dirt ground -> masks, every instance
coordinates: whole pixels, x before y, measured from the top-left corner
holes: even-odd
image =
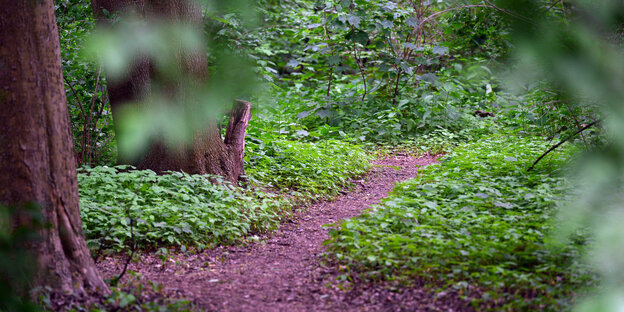
[[[141,256],[141,261],[130,264],[128,269],[140,273],[143,278],[164,285],[165,291],[172,296],[191,300],[200,310],[213,311],[468,311],[473,310],[452,291],[445,291],[435,294],[418,287],[396,289],[393,285],[381,283],[371,284],[364,282],[339,283],[335,280],[341,273],[332,265],[325,264],[321,255],[324,251],[323,243],[328,237],[328,229],[322,225],[336,223],[341,220],[359,215],[386,196],[396,182],[415,177],[419,166],[425,166],[435,162],[435,156],[416,158],[405,155],[398,155],[375,161],[370,174],[361,180],[354,181],[355,189],[331,201],[322,201],[313,204],[283,223],[277,231],[260,238],[259,242],[243,246],[222,247],[197,254],[182,253],[170,255],[164,265],[156,255],[148,254]],[[124,263],[123,259],[110,256],[97,264],[107,278],[112,278],[121,271]]]

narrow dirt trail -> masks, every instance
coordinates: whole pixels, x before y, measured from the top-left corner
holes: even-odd
[[[350,290],[341,290],[334,286],[338,273],[335,268],[322,266],[321,254],[324,250],[322,244],[328,237],[328,229],[322,225],[335,223],[343,219],[356,216],[386,196],[396,183],[416,176],[418,167],[436,162],[434,157],[415,158],[408,156],[394,156],[375,161],[373,171],[363,180],[355,181],[356,187],[354,191],[345,194],[330,202],[324,201],[313,204],[306,211],[283,223],[280,228],[257,243],[241,247],[233,246],[208,250],[196,255],[174,254],[163,268],[157,256],[145,255],[140,263],[132,263],[129,269],[140,273],[144,278],[164,285],[166,291],[172,295],[191,300],[201,309],[209,311],[429,311],[462,311],[464,305],[454,294],[441,298],[418,288],[406,289],[399,293],[390,291],[380,285],[353,285]],[[100,263],[100,267],[107,277],[117,273],[121,265],[112,258]]]

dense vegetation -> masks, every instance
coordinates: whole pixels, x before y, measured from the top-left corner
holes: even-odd
[[[528,309],[563,309],[561,300],[574,293],[575,287],[582,286],[592,279],[587,267],[578,265],[587,238],[581,235],[571,244],[558,249],[547,246],[553,227],[552,217],[560,207],[569,185],[561,175],[562,165],[571,151],[552,156],[530,172],[525,171],[547,146],[542,138],[514,133],[502,133],[485,136],[478,140],[462,144],[441,159],[441,163],[424,168],[418,178],[398,184],[389,198],[364,216],[343,222],[338,229],[332,230],[329,243],[329,257],[345,265],[349,273],[362,273],[360,277],[374,279],[395,279],[404,282],[414,278],[434,288],[457,290],[481,309],[486,307],[511,310]]]
[[[253,241],[256,235],[272,231],[304,203],[334,196],[368,171],[372,158],[396,152],[442,154],[441,163],[422,169],[419,178],[397,184],[390,197],[360,217],[347,220],[332,229],[326,259],[345,270],[345,280],[394,281],[406,287],[418,282],[439,293],[451,287],[481,310],[568,309],[601,277],[616,291],[622,288],[618,266],[603,270],[582,260],[595,246],[597,225],[614,211],[613,195],[620,189],[622,145],[619,100],[621,31],[621,20],[608,14],[610,1],[602,1],[602,11],[576,1],[522,1],[525,7],[511,1],[391,1],[381,0],[283,1],[261,0],[251,9],[243,1],[204,10],[204,33],[210,43],[207,55],[214,84],[236,81],[237,74],[244,82],[230,88],[254,104],[246,139],[245,162],[247,178],[237,187],[216,176],[200,176],[177,172],[160,174],[117,165],[117,146],[105,71],[119,46],[88,43],[96,27],[89,1],[57,0],[55,4],[60,33],[64,74],[78,173],[83,227],[94,256],[137,249],[147,252],[175,247],[185,251]],[[617,185],[589,190],[569,177],[573,163],[588,149],[601,156],[608,169],[591,162],[605,176],[586,174],[600,185]],[[110,297],[119,308],[138,303],[134,295],[116,292]],[[528,170],[539,156],[561,139],[570,141]],[[3,234],[0,258],[15,238]],[[102,59],[85,58],[85,51],[101,49]],[[233,65],[242,59],[251,66],[243,71]],[[586,207],[604,207],[596,217]],[[223,61],[228,52],[241,59]],[[603,126],[600,116],[611,116]]]
[[[284,197],[252,186],[246,189],[235,187],[216,176],[212,177],[173,172],[159,176],[150,170],[138,171],[126,166],[85,168],[80,171],[79,176],[82,221],[88,242],[95,249],[110,249],[120,252],[132,244],[142,247],[173,246],[192,247],[200,249],[243,241],[248,235],[263,233],[275,229],[283,218],[288,217],[294,206],[303,202],[335,194],[349,184],[349,178],[363,174],[369,167],[369,157],[360,149],[346,143],[326,142],[315,145],[308,143],[275,141],[263,149],[266,154],[256,160],[258,165],[249,171],[251,180],[267,187],[276,187],[288,197]]]

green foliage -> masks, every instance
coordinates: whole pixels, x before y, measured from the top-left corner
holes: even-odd
[[[506,49],[494,49],[495,42],[504,45],[503,35],[493,30],[506,28],[491,9],[457,10],[445,3],[420,1],[408,3],[389,3],[385,1],[327,1],[321,4],[308,1],[289,1],[277,5],[271,2],[261,4],[266,26],[250,32],[230,31],[232,41],[255,43],[244,45],[266,74],[265,78],[278,86],[271,91],[281,115],[287,115],[288,122],[311,133],[322,127],[329,127],[342,138],[399,144],[407,138],[414,138],[442,127],[454,133],[472,127],[474,109],[490,109],[496,106],[497,96],[493,91],[497,86],[489,72],[496,63],[473,55],[466,47],[448,45],[462,35],[447,35],[448,43],[440,34],[443,29],[452,27],[456,30],[465,29],[466,37],[473,36],[487,37],[492,48],[483,48],[491,52],[477,55],[492,56]],[[461,12],[477,12],[489,21],[481,23],[474,19],[464,27],[464,19],[471,14]],[[279,22],[285,27],[268,27]],[[448,8],[448,14],[437,13]]]
[[[159,131],[143,125],[153,125],[146,120],[159,120],[160,128],[172,142],[180,142],[187,127],[194,129],[203,124],[204,111],[216,112],[214,108],[230,102],[231,94],[259,99],[261,90],[243,87],[240,78],[254,76],[247,73],[232,75],[242,63],[253,64],[255,72],[274,87],[265,89],[263,95],[272,97],[278,102],[275,107],[287,122],[275,123],[275,114],[254,117],[254,123],[263,117],[261,132],[278,131],[291,131],[293,138],[308,140],[332,138],[362,142],[367,141],[401,143],[405,138],[416,139],[441,127],[456,135],[475,124],[472,112],[476,109],[492,109],[496,104],[495,83],[490,75],[479,74],[477,69],[488,72],[493,63],[484,57],[496,58],[506,50],[505,25],[493,9],[479,7],[468,9],[461,8],[461,3],[417,1],[410,3],[392,3],[376,0],[361,1],[327,1],[322,3],[311,1],[258,1],[259,24],[249,23],[247,18],[253,10],[243,7],[238,2],[232,6],[209,2],[204,11],[206,42],[211,70],[209,88],[199,92],[197,102],[214,104],[208,109],[193,107],[193,121],[165,105],[159,110],[142,111],[130,120],[132,138],[124,141],[129,146],[142,146],[146,141],[137,138],[154,136]],[[96,65],[77,58],[77,52],[93,25],[89,3],[84,1],[72,2],[57,2],[57,10],[62,31],[63,53],[66,75],[84,103],[89,103],[94,94],[97,103],[105,100],[98,92]],[[108,108],[102,105],[103,110],[95,123],[87,123],[89,114],[81,114],[73,92],[68,88],[75,128],[77,145],[84,145],[80,131],[91,129],[86,146],[92,146],[100,153],[91,159],[77,149],[83,158],[89,158],[87,164],[108,163],[116,150]],[[119,41],[113,36],[101,36],[96,51],[110,56],[105,64],[118,64],[113,60],[131,60],[129,42],[161,62],[170,51],[156,51],[140,40],[130,40],[136,29],[129,27],[123,34],[129,38]],[[154,39],[165,37],[153,27],[150,33]],[[225,52],[236,56],[232,59],[222,57]],[[151,99],[152,108],[162,101]],[[189,37],[175,33],[176,39]],[[253,101],[262,105],[265,101]]]
[[[132,233],[137,246],[144,248],[164,245],[175,246],[195,246],[200,249],[210,246],[239,242],[250,233],[264,232],[275,229],[283,215],[288,213],[288,201],[278,198],[274,195],[254,189],[247,190],[235,188],[218,178],[174,172],[164,175],[157,175],[151,171],[138,171],[128,167],[120,166],[112,168],[106,167],[87,168],[81,169],[78,175],[81,206],[81,214],[88,244],[93,249],[98,249],[102,246],[118,251],[123,250],[131,244]],[[131,234],[130,218],[136,220]],[[213,184],[210,179],[222,183]]]
[[[507,94],[508,102],[500,111],[505,117],[501,119],[507,129],[521,129],[525,131],[554,138],[562,139],[574,133],[595,120],[598,116],[599,110],[596,105],[581,105],[573,100],[568,98],[559,90],[545,81],[539,81],[529,85],[527,89],[523,89],[521,95],[515,97]],[[589,148],[601,145],[604,138],[596,127],[582,132],[576,139],[580,140]]]
[[[321,132],[332,132],[315,138],[331,137],[361,142],[381,142],[400,144],[406,140],[413,140],[442,128],[457,135],[477,129],[482,129],[487,126],[495,128],[491,121],[473,116],[474,111],[478,109],[492,110],[502,100],[490,90],[492,86],[485,65],[476,64],[472,66],[457,65],[448,70],[441,70],[437,76],[430,73],[431,82],[423,81],[395,104],[380,96],[370,95],[364,103],[352,90],[355,86],[351,83],[333,82],[339,88],[344,88],[347,92],[333,94],[328,98],[322,90],[306,87],[302,84],[296,84],[292,89],[275,89],[277,101],[275,105],[279,114],[272,117],[285,121],[280,125],[273,126],[281,128],[284,123],[298,130],[302,129],[312,133]],[[280,129],[286,131],[291,129]]]
[[[539,165],[536,171],[525,171],[547,146],[541,138],[497,135],[484,137],[478,141],[461,145],[438,164],[422,169],[418,178],[397,184],[389,198],[366,214],[344,222],[330,233],[331,239],[327,242],[330,258],[347,265],[347,269],[365,278],[397,279],[407,281],[414,277],[435,289],[455,288],[481,308],[502,308],[510,310],[535,309],[559,309],[570,301],[576,287],[586,285],[591,279],[586,267],[579,264],[586,236],[578,236],[577,240],[557,249],[549,249],[547,236],[553,229],[552,217],[568,188],[568,183],[554,172],[561,169],[567,155],[550,156]]]
[[[64,81],[70,116],[70,122],[73,138],[76,159],[79,164],[90,165],[114,163],[116,158],[116,149],[112,116],[108,99],[104,74],[95,62],[85,60],[81,55],[85,43],[95,26],[92,10],[88,0],[71,1],[67,0],[55,1],[57,21],[61,46],[61,51]]]
[[[451,47],[456,54],[468,57],[477,57],[494,60],[507,58],[511,44],[509,36],[509,26],[504,19],[500,17],[501,12],[493,9],[476,8],[453,11],[447,18],[444,29],[444,34],[448,39],[447,45]]]
[[[268,193],[254,187],[243,189],[234,187],[216,176],[203,176],[174,172],[159,176],[150,170],[138,171],[129,166],[107,167],[82,168],[78,175],[82,219],[88,244],[93,249],[110,248],[119,252],[132,244],[131,237],[140,248],[163,246],[193,246],[199,249],[240,242],[251,233],[261,233],[275,229],[281,219],[289,214],[292,201],[278,194]],[[251,163],[248,172],[253,183],[277,188],[281,192],[299,196],[298,200],[313,199],[335,195],[342,188],[348,185],[350,178],[364,173],[368,170],[370,157],[357,146],[338,141],[323,141],[315,143],[276,140],[260,144],[248,144],[248,159]]]
[[[621,253],[623,249],[621,238],[624,234],[622,223],[624,179],[624,114],[622,103],[624,96],[624,68],[622,31],[624,6],[621,1],[604,0],[588,1],[541,1],[536,0],[502,1],[499,3],[515,15],[532,18],[511,19],[516,58],[514,82],[519,85],[526,85],[533,81],[545,80],[554,88],[558,97],[576,111],[587,112],[591,120],[601,120],[597,128],[602,129],[602,138],[606,143],[593,147],[571,172],[577,187],[577,195],[561,212],[557,238],[566,241],[573,240],[578,229],[588,229],[595,239],[590,255],[586,259],[601,276],[600,285],[594,294],[577,307],[578,311],[619,311],[624,301],[624,262]]]
[[[462,129],[454,132],[442,127],[437,128],[424,134],[413,140],[404,140],[400,145],[407,149],[413,150],[418,154],[441,154],[451,152],[453,148],[462,143],[474,141],[485,135],[497,133],[499,129],[497,125],[490,119],[485,119],[479,120],[475,118],[471,123],[471,127]]]
[[[269,186],[305,199],[330,196],[349,183],[347,178],[366,172],[369,157],[358,147],[344,141],[366,145],[379,141],[391,147],[407,147],[419,153],[446,153],[465,141],[442,165],[428,168],[418,180],[402,183],[389,200],[364,217],[344,223],[342,229],[334,231],[333,256],[362,274],[376,278],[397,274],[421,278],[432,286],[443,285],[459,288],[484,307],[505,303],[512,309],[554,307],[554,301],[569,295],[575,285],[584,284],[587,276],[582,265],[575,267],[583,235],[556,251],[545,249],[546,234],[554,230],[551,218],[568,187],[562,178],[553,175],[551,170],[560,170],[561,155],[543,161],[536,172],[524,173],[528,164],[549,146],[535,138],[507,138],[492,134],[506,128],[556,139],[565,137],[602,115],[613,138],[619,138],[622,115],[618,105],[621,100],[621,36],[605,37],[621,29],[621,18],[610,15],[621,8],[606,0],[593,5],[586,1],[499,1],[502,11],[476,6],[493,5],[488,1],[430,1],[392,2],[377,0],[287,1],[257,0],[260,23],[247,23],[253,10],[210,1],[204,17],[211,75],[210,88],[197,95],[198,103],[217,103],[208,109],[212,114],[236,95],[254,99],[254,117],[249,125],[245,161],[252,185]],[[139,246],[179,245],[210,246],[241,241],[250,232],[274,229],[288,202],[257,190],[234,190],[227,185],[214,186],[200,178],[177,173],[158,177],[150,173],[96,167],[80,174],[85,227],[93,249],[102,242],[119,250],[130,242],[129,217],[137,220],[135,232]],[[75,141],[80,152],[84,130],[92,129],[100,156],[84,163],[109,162],[115,149],[110,120],[102,87],[98,87],[96,65],[76,59],[78,49],[93,23],[87,1],[57,1],[65,74],[74,90],[67,89]],[[598,181],[571,218],[596,226],[605,223],[593,216],[610,214],[595,214],[586,207],[606,206],[594,198],[611,198],[602,192],[621,182],[621,139],[604,145],[605,137],[599,128],[578,137],[588,147],[609,147],[584,175]],[[500,69],[499,61],[515,58],[529,61],[515,67],[526,80],[514,81],[521,93],[512,97],[492,73]],[[167,133],[179,132],[189,124],[180,111],[153,112],[168,123]],[[249,63],[266,84],[262,93],[239,82],[255,75],[239,74],[238,64]],[[84,113],[77,103],[90,103],[92,98],[102,111],[94,124],[87,122],[93,111]],[[141,139],[154,130],[146,114],[138,113],[145,133],[136,132]],[[183,110],[200,126],[204,124],[203,111],[194,108]],[[622,278],[610,278],[610,274],[622,270],[605,265],[604,275],[620,290]],[[476,118],[471,114],[478,109],[495,112],[496,118]],[[510,29],[518,40],[510,45]]]
[[[351,178],[365,173],[370,167],[371,157],[358,146],[335,140],[327,140],[311,143],[277,140],[265,143],[261,142],[248,145],[248,158],[250,165],[247,173],[256,181],[279,189],[283,192],[292,191],[297,192],[291,194],[306,198],[316,199],[338,194],[341,189],[348,185]]]

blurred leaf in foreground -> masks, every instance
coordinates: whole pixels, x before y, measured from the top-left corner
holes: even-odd
[[[509,0],[499,2],[500,6],[508,11],[514,29],[516,65],[515,82],[521,84],[544,79],[556,85],[564,95],[585,108],[596,106],[600,112],[601,125],[608,143],[586,154],[578,163],[572,180],[578,181],[577,198],[561,212],[558,239],[568,239],[579,230],[589,229],[595,244],[587,259],[601,276],[601,287],[577,306],[578,311],[621,311],[624,306],[624,258],[622,240],[624,236],[624,200],[622,196],[624,171],[624,93],[624,51],[622,47],[622,31],[624,23],[624,3],[620,1],[603,0],[595,1],[565,1]]]

